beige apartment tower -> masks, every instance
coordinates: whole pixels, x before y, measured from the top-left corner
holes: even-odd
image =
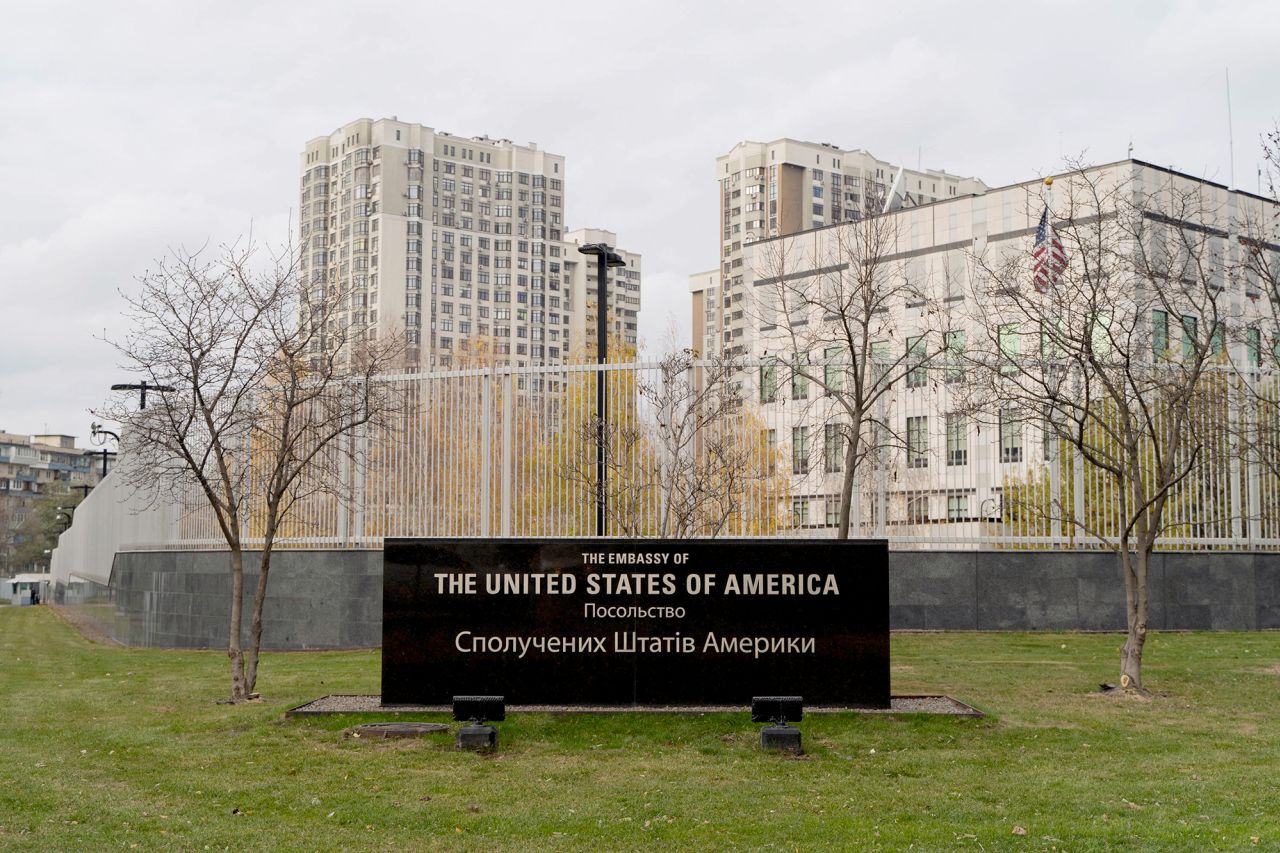
[[[564,157],[504,139],[459,136],[394,119],[360,119],[307,143],[301,157],[300,214],[301,278],[314,297],[343,299],[338,321],[352,330],[347,337],[404,335],[407,370],[449,369],[465,361],[467,353],[482,351],[497,364],[519,366],[559,363],[568,353],[571,320],[563,253]]]
[[[595,361],[597,351],[598,265],[596,256],[579,254],[576,247],[587,244],[604,243],[617,251],[627,265],[608,269],[607,303],[608,327],[611,344],[630,348],[632,358],[638,343],[637,326],[640,300],[641,255],[618,247],[615,232],[597,228],[583,228],[566,233],[565,261],[569,274],[569,291],[572,297],[571,352],[574,357],[584,357],[589,361]],[[610,361],[617,361],[624,353],[610,352]]]
[[[841,149],[831,144],[804,142],[785,138],[767,142],[743,141],[715,160],[720,202],[717,253],[720,260],[717,269],[690,276],[693,349],[702,354],[722,353],[733,356],[746,355],[744,304],[749,297],[744,287],[744,247],[763,239],[789,235],[901,208],[986,192],[986,186],[978,179],[961,177],[936,169],[911,170],[880,159],[861,149]]]

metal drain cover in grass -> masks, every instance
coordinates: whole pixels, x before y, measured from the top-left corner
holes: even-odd
[[[447,732],[451,729],[447,725],[436,723],[387,722],[357,725],[351,732],[352,737],[380,739],[403,738],[414,738]]]

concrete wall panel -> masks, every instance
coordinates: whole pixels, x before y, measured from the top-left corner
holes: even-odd
[[[893,630],[1124,630],[1125,598],[1120,564],[1113,554],[1083,552],[985,551],[890,551],[890,619]],[[109,587],[91,583],[56,590],[65,604],[79,608],[106,633],[129,645],[198,648],[225,648],[230,608],[230,579],[225,552],[133,552],[117,554]],[[264,646],[271,649],[363,648],[381,645],[382,556],[380,551],[288,551],[274,554],[265,613]],[[1280,554],[1168,553],[1155,556],[1150,571],[1150,627],[1154,630],[1237,630],[1280,629]],[[257,581],[257,556],[247,555],[244,605],[247,619]]]

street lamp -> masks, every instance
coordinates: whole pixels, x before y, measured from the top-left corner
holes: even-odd
[[[592,243],[579,246],[578,251],[585,255],[594,255],[597,259],[597,364],[602,366],[597,372],[597,508],[596,531],[598,536],[605,536],[606,526],[606,428],[607,409],[606,384],[606,373],[603,367],[607,360],[607,306],[607,271],[609,267],[626,267],[626,261],[615,251],[605,243]]]
[[[72,525],[72,517],[67,511],[60,511],[55,514],[55,519],[59,518],[63,518],[63,533]]]
[[[107,475],[108,452],[105,445],[108,436],[115,439],[118,447],[120,439],[118,435],[111,431],[103,429],[101,424],[92,421],[91,426],[91,439],[95,444],[99,444],[103,446],[101,475],[104,479]],[[100,442],[98,436],[103,436]]]
[[[136,384],[122,383],[113,384],[110,389],[114,391],[132,390],[136,390],[140,391],[140,410],[146,410],[147,392],[149,389],[157,392],[171,392],[176,389],[171,386],[156,384],[149,384],[145,379]]]

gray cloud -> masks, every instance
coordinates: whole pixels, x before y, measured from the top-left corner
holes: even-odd
[[[819,3],[789,9],[773,3],[515,4],[482,14],[463,4],[231,3],[40,3],[6,8],[6,49],[0,57],[0,293],[0,429],[86,433],[88,412],[119,377],[112,352],[94,336],[121,332],[117,294],[172,244],[230,240],[250,226],[267,239],[283,240],[296,195],[297,155],[304,142],[356,117],[394,115],[453,132],[532,140],[569,158],[568,224],[606,226],[646,258],[642,337],[660,344],[674,314],[687,341],[686,276],[716,264],[714,157],[740,140],[789,136],[865,148],[879,156],[1007,183],[1052,170],[1065,152],[1106,160],[1122,157],[1131,139],[1141,158],[1226,181],[1229,167],[1223,69],[1232,68],[1236,185],[1254,190],[1259,136],[1280,116],[1270,89],[1280,70],[1275,51],[1280,23],[1269,2],[1085,3]]]

